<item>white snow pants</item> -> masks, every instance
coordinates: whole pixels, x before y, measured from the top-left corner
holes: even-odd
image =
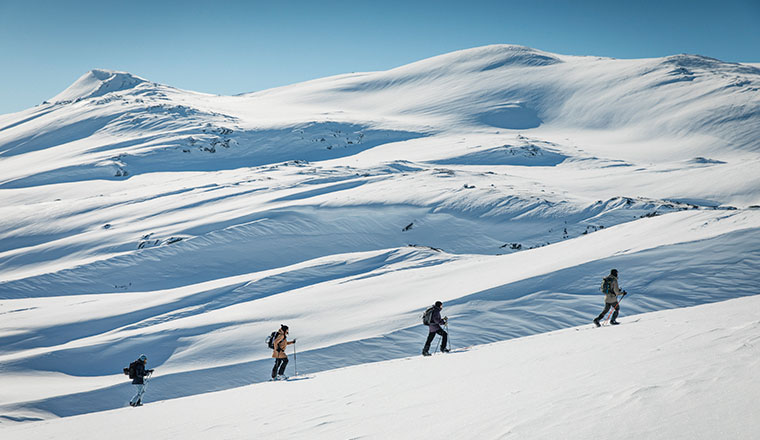
[[[133,407],[135,405],[139,402],[141,402],[142,397],[145,392],[146,384],[136,384],[134,385],[137,391],[135,396],[134,396],[130,402],[130,403]]]

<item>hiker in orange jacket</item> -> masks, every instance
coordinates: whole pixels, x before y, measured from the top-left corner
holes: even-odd
[[[273,344],[274,348],[272,358],[275,358],[275,363],[272,372],[272,380],[288,379],[284,374],[286,367],[289,361],[287,354],[285,352],[287,345],[294,344],[297,340],[287,341],[288,328],[289,327],[283,324],[278,332]]]

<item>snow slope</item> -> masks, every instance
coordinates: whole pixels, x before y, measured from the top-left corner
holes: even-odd
[[[621,271],[621,286],[631,292],[623,304],[623,316],[756,295],[760,263],[760,69],[693,55],[637,60],[559,55],[519,46],[497,45],[455,52],[386,71],[341,75],[245,95],[217,96],[175,89],[123,72],[92,70],[55,98],[31,109],[0,118],[0,390],[0,429],[21,422],[107,411],[121,407],[131,388],[119,371],[143,351],[159,373],[151,385],[151,401],[191,396],[265,382],[272,361],[262,339],[283,322],[298,336],[302,372],[315,373],[350,365],[398,359],[418,354],[425,335],[418,316],[434,300],[445,301],[455,347],[502,341],[587,324],[600,310],[599,280],[614,266]]]
[[[609,435],[619,439],[715,438],[753,439],[760,427],[756,412],[760,385],[754,378],[760,363],[760,297],[756,296],[711,305],[637,315],[618,327],[592,329],[589,325],[475,347],[467,351],[374,363],[295,377],[292,381],[256,384],[226,391],[99,413],[5,428],[4,439],[108,438],[133,439],[136,430],[155,439],[196,438],[415,438],[424,437],[530,439],[552,438],[583,439]]]

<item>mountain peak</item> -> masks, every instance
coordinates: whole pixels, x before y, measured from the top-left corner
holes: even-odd
[[[52,102],[67,102],[94,97],[101,96],[111,92],[121,91],[133,88],[139,84],[147,82],[146,80],[126,72],[116,71],[104,69],[93,69],[82,76],[69,87],[51,99]]]

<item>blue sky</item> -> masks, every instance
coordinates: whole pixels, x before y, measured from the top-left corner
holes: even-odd
[[[185,89],[222,94],[234,94],[260,90],[340,73],[388,69],[442,53],[494,43],[520,44],[556,53],[634,58],[665,56],[678,53],[695,53],[735,62],[760,62],[760,0],[682,1],[545,1],[539,0],[507,1],[413,1],[329,1],[273,0],[265,1],[100,1],[0,0],[0,115],[34,106],[58,93],[91,68],[103,68],[128,71],[147,79]]]

